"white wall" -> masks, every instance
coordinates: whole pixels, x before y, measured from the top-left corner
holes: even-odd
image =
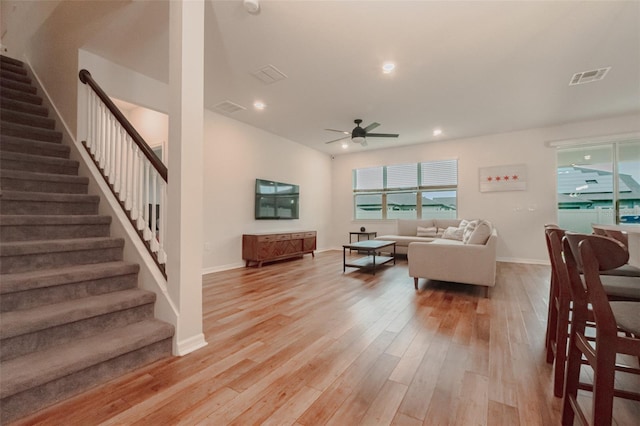
[[[500,260],[530,262],[547,262],[547,255],[542,231],[545,223],[556,223],[556,150],[545,145],[549,141],[576,139],[640,131],[640,114],[626,116],[560,126],[401,147],[397,148],[342,155],[333,160],[333,171],[332,199],[333,204],[331,244],[337,248],[348,239],[348,231],[356,231],[362,226],[381,235],[395,232],[395,221],[353,221],[352,169],[373,166],[458,158],[459,175],[458,190],[458,218],[483,218],[493,222],[499,233],[498,256]],[[526,163],[528,175],[527,191],[519,191],[484,193],[479,192],[478,171],[480,167],[505,165]]]
[[[203,241],[205,245],[203,256],[203,268],[205,273],[244,265],[242,257],[242,233],[296,230],[316,230],[318,234],[318,248],[323,249],[329,245],[329,234],[332,228],[331,220],[331,160],[329,156],[288,140],[205,109],[204,172],[204,218]],[[260,178],[300,185],[300,220],[254,220],[254,195],[256,178]]]

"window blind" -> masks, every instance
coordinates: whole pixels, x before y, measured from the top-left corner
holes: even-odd
[[[380,167],[375,167],[362,169],[358,169],[354,170],[355,174],[355,178],[354,187],[355,190],[379,190],[383,188],[383,166],[378,166]]]
[[[421,187],[448,186],[457,186],[457,160],[442,160],[440,161],[425,162],[421,163]]]
[[[413,163],[411,164],[392,165],[386,167],[387,171],[387,178],[386,189],[403,189],[418,188],[418,163]]]

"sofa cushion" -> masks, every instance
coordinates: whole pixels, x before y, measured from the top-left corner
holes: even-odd
[[[442,237],[443,239],[454,240],[462,241],[463,237],[464,229],[466,229],[462,227],[456,228],[458,227],[450,227],[446,228]]]
[[[414,242],[430,242],[435,240],[435,237],[421,237],[415,236],[393,235],[385,235],[374,238],[377,240],[395,241],[397,246],[408,246],[409,243]]]
[[[434,221],[434,225],[432,226],[436,226],[439,228],[445,229],[449,227],[460,227],[462,223],[467,221],[456,219],[435,219]],[[466,222],[465,225],[466,227]]]
[[[427,228],[435,226],[433,219],[399,219],[397,222],[397,235],[416,236],[418,226]]]
[[[463,235],[462,242],[466,244],[477,226],[479,221],[477,220],[471,220],[464,229]]]
[[[468,244],[480,244],[485,245],[492,232],[492,227],[491,223],[485,220],[479,220],[473,231],[465,243]]]
[[[417,236],[420,237],[436,237],[438,233],[438,228],[436,227],[424,227],[418,226],[417,229]]]

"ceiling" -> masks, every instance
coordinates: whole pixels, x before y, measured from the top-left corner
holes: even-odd
[[[227,100],[246,108],[227,116],[318,150],[332,154],[484,135],[640,112],[640,2],[512,1],[262,1],[259,14],[248,14],[241,1],[205,1],[205,105],[210,109]],[[168,81],[168,2],[131,2],[120,9],[106,30],[111,36],[97,34],[85,47],[113,61],[163,81]],[[341,135],[324,129],[329,128],[350,131],[356,118],[363,118],[363,127],[372,122],[382,123],[374,132],[401,134],[397,139],[369,138],[366,149],[353,143],[344,151],[339,143],[325,144]],[[568,86],[573,73],[611,66],[606,78],[598,82]],[[265,65],[273,65],[288,78],[266,85],[251,74]],[[394,73],[384,74],[381,67],[386,60],[397,64]],[[268,105],[262,112],[252,107],[257,99]],[[435,128],[443,129],[441,136],[432,135]]]

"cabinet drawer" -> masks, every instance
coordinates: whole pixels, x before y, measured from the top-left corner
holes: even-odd
[[[304,238],[305,234],[306,233],[294,233],[292,234],[291,235],[291,239],[300,239]]]
[[[305,237],[314,237],[316,236],[316,232],[306,232],[305,235]]]
[[[275,241],[277,240],[276,235],[261,235],[257,237],[257,241],[260,242],[266,242]]]
[[[278,241],[289,240],[291,239],[291,234],[279,234],[275,236]]]

